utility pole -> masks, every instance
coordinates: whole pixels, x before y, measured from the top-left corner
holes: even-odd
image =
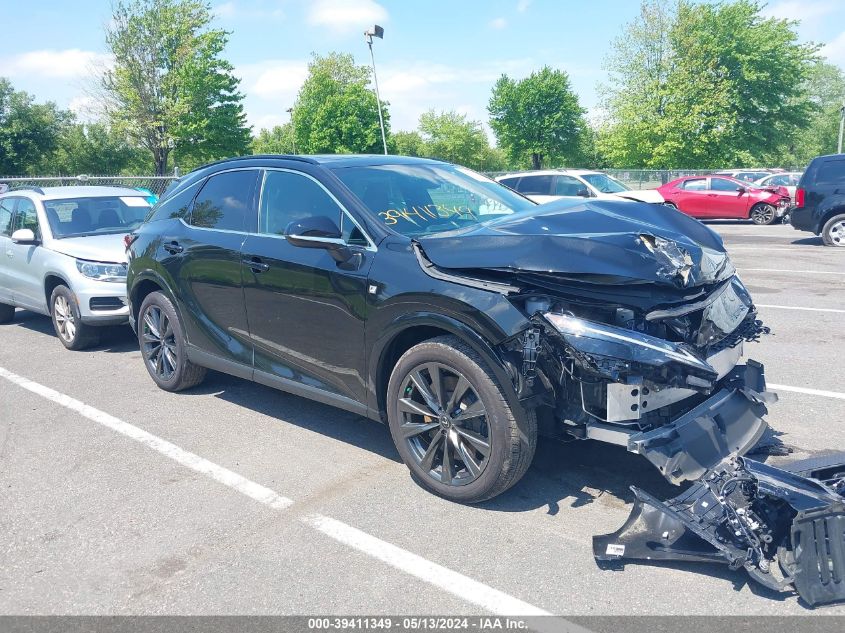
[[[290,107],[285,111],[290,114],[291,121],[292,127],[292,140],[293,154],[297,154],[295,142],[296,136],[296,126],[295,121],[293,115],[293,107]]]
[[[384,155],[388,154],[384,124],[375,64],[373,50],[373,36],[383,40],[384,28],[375,24],[372,28],[364,32],[365,38],[370,51],[373,71],[374,84],[377,101],[379,120],[383,145]]]
[[[843,132],[845,129],[845,101],[840,108],[840,122],[837,153],[841,154],[843,145]]]

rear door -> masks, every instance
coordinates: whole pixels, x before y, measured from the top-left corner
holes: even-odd
[[[266,384],[293,383],[306,389],[317,389],[358,402],[365,401],[365,351],[364,330],[366,311],[367,276],[376,250],[332,193],[314,177],[296,170],[268,169],[265,173],[260,200],[258,232],[247,238],[243,248],[244,294],[255,361],[255,379]],[[325,249],[294,246],[282,236],[290,222],[314,216],[328,217],[342,229],[342,238],[353,255],[347,264],[338,263]]]
[[[710,178],[710,189],[707,195],[708,202],[704,217],[733,219],[747,219],[750,197],[746,191],[746,186],[751,186],[750,183],[744,186],[734,181],[725,178],[714,177]]]
[[[41,312],[45,312],[47,308],[43,282],[45,270],[44,261],[49,252],[40,243],[42,236],[35,203],[31,199],[22,197],[17,200],[10,233],[23,229],[31,229],[39,243],[33,244],[18,244],[9,239],[6,248],[7,262],[11,294],[13,299],[17,305]]]
[[[251,376],[252,346],[249,340],[242,285],[241,248],[248,233],[256,229],[256,200],[260,171],[256,169],[241,169],[212,174],[200,187],[183,221],[173,223],[173,230],[162,238],[158,258],[177,287],[176,293],[189,344],[217,357],[236,362],[244,367],[243,375]]]
[[[707,217],[707,210],[708,178],[702,177],[688,179],[678,184],[678,193],[675,201],[678,209],[693,217],[699,218],[703,218]]]

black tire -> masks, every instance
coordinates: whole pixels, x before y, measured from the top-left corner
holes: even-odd
[[[196,386],[202,382],[206,374],[207,369],[188,361],[184,331],[172,302],[162,292],[152,292],[144,299],[139,310],[137,326],[139,344],[145,367],[157,386],[166,391],[177,392]]]
[[[14,306],[9,305],[0,303],[0,324],[4,324],[9,323],[13,321],[16,310]]]
[[[750,210],[749,217],[753,223],[759,225],[771,225],[776,221],[777,217],[776,209],[773,205],[766,203],[758,203]]]
[[[82,323],[78,304],[74,294],[67,286],[59,285],[54,288],[50,298],[50,313],[56,334],[60,342],[69,350],[77,351],[89,348],[97,344],[100,339],[100,330],[95,326]]]
[[[399,359],[390,377],[387,396],[388,422],[395,445],[415,481],[433,493],[458,503],[477,503],[499,495],[519,481],[530,466],[537,444],[537,424],[535,410],[525,411],[526,427],[520,430],[512,407],[493,372],[477,352],[454,336],[443,336],[415,345]],[[408,409],[418,406],[419,399],[424,397],[415,380],[424,380],[430,396],[438,396],[432,389],[434,382],[430,367],[436,367],[441,393],[438,419]],[[464,383],[468,385],[455,400],[454,396]],[[447,452],[452,452],[448,459],[448,472],[445,463]],[[488,454],[484,456],[479,446],[485,446]],[[434,409],[423,404],[425,412]],[[431,427],[423,433],[419,429]]]
[[[822,230],[821,235],[823,242],[826,246],[836,246],[841,247],[845,246],[845,214],[839,214],[829,219],[825,224]]]

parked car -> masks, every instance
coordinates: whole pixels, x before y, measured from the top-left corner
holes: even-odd
[[[758,170],[741,169],[737,170],[723,170],[715,172],[713,175],[726,176],[745,182],[751,183],[773,173],[771,170]]]
[[[613,177],[598,171],[565,169],[522,172],[500,176],[496,180],[538,203],[543,203],[564,198],[587,198],[635,200],[662,204],[663,200],[656,190],[633,190]]]
[[[179,391],[199,384],[207,367],[297,394],[387,423],[400,455],[418,483],[453,501],[475,502],[494,497],[518,482],[531,463],[539,433],[619,444],[648,458],[673,483],[694,479],[726,457],[746,452],[765,431],[765,378],[760,363],[739,364],[744,344],[766,331],[717,234],[702,224],[658,205],[608,199],[551,202],[540,207],[502,185],[465,168],[433,160],[388,156],[253,156],[214,163],[187,174],[164,194],[149,219],[127,238],[130,319],[137,332],[142,359],[151,378],[162,390]]]
[[[697,219],[751,219],[755,224],[764,225],[771,224],[785,215],[789,206],[789,196],[785,189],[775,193],[726,176],[690,176],[677,179],[657,188],[667,204]]]
[[[98,326],[126,323],[128,316],[126,297],[126,262],[123,240],[124,235],[140,225],[151,208],[143,193],[133,189],[91,186],[14,189],[0,195],[0,260],[0,324],[12,321],[17,307],[51,316],[57,336],[66,349],[79,350],[97,343],[99,337]]]
[[[802,172],[785,172],[770,174],[754,181],[754,185],[759,188],[770,190],[777,192],[777,188],[781,187],[785,188],[789,195],[791,200],[794,201],[796,188],[802,174]]]
[[[845,154],[818,156],[808,166],[798,184],[795,196],[795,204],[790,213],[790,221],[793,227],[799,230],[809,231],[822,237],[824,245],[845,247]]]

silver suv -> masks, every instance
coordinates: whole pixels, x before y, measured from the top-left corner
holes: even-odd
[[[11,322],[17,307],[51,316],[56,333],[66,348],[76,350],[92,346],[100,340],[97,326],[122,324],[128,321],[126,294],[126,261],[123,237],[142,223],[150,209],[146,193],[128,188],[78,186],[17,189],[0,194],[0,323]]]

